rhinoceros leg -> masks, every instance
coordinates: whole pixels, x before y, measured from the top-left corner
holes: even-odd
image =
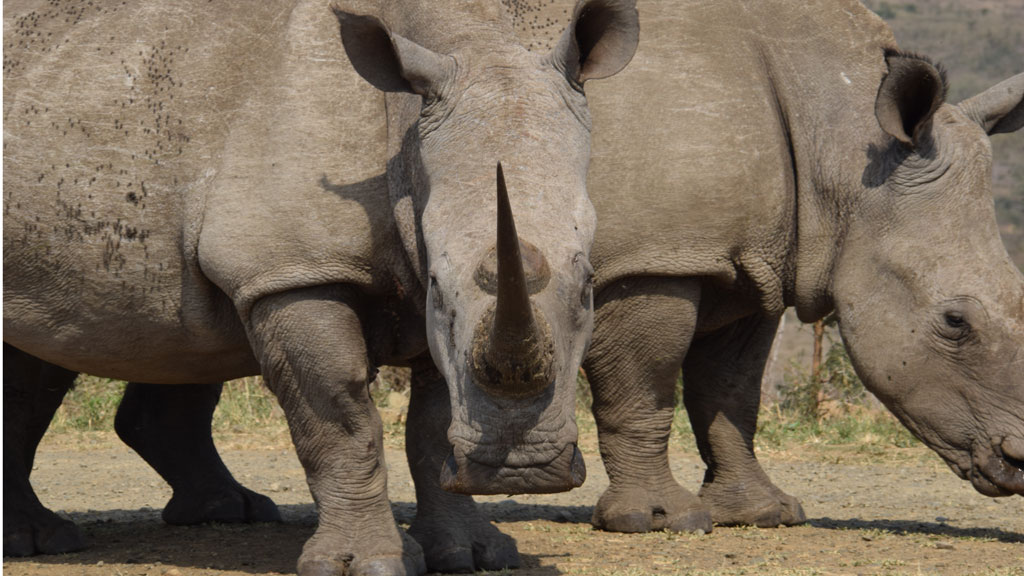
[[[171,386],[136,383],[128,384],[115,419],[115,429],[119,437],[157,471],[173,489],[173,495],[161,515],[168,524],[187,525],[211,521],[224,522],[258,522],[281,521],[275,504],[268,498],[245,488],[234,479],[219,456],[211,437],[211,419],[221,393],[222,384],[200,384]]]
[[[593,410],[598,427],[600,450],[611,484],[597,504],[591,521],[597,528],[621,532],[641,532],[666,529],[677,531],[711,531],[711,514],[697,497],[680,486],[671,473],[668,460],[668,441],[675,405],[675,380],[694,330],[699,294],[697,282],[668,278],[631,278],[615,282],[597,296],[594,335],[584,367],[593,391]]]
[[[719,525],[753,525],[764,527],[799,524],[805,521],[805,514],[798,500],[784,493],[772,483],[757,461],[752,448],[760,399],[761,379],[778,323],[778,318],[751,316],[698,340],[692,345],[684,363],[684,403],[688,412],[702,458],[708,467],[699,496],[711,508],[712,518]]]
[[[76,373],[45,362],[5,343],[3,347],[3,494],[3,555],[8,556],[28,556],[36,553],[53,554],[70,552],[84,548],[84,541],[74,524],[60,517],[42,505],[30,484],[29,477],[37,447],[63,397],[73,384]]]
[[[414,369],[406,432],[406,451],[416,490],[418,513],[408,532],[423,546],[428,570],[432,572],[472,572],[480,570],[498,570],[518,567],[519,559],[515,540],[499,531],[496,527],[484,518],[471,496],[445,492],[440,485],[440,473],[443,462],[452,448],[446,437],[450,419],[450,399],[444,379],[428,358]]]
[[[376,574],[400,575],[425,573],[422,549],[413,539],[400,531],[394,519],[387,495],[381,420],[368,392],[372,368],[369,362],[360,319],[351,305],[358,297],[342,287],[324,286],[272,295],[257,302],[246,321],[250,339],[265,378],[285,412],[296,451],[306,473],[308,485],[318,509],[318,529],[305,545],[297,565],[299,576],[330,576]]]

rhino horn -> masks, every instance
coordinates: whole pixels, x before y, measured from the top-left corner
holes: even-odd
[[[500,340],[515,340],[530,335],[534,328],[534,321],[516,227],[511,209],[502,167],[499,162],[497,169],[497,299],[494,322],[493,336]]]
[[[483,319],[474,337],[475,343],[473,355],[477,383],[493,394],[511,397],[526,397],[540,394],[552,381],[552,365],[553,351],[549,329],[540,314],[535,314],[529,291],[517,233],[501,164],[497,165],[497,273],[496,302]]]

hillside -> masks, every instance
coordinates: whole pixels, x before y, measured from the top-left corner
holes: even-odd
[[[906,2],[867,0],[865,4],[885,19],[894,31],[901,48],[927,55],[943,64],[947,70],[950,87],[949,101],[955,103],[1015,74],[1024,72],[1024,0],[917,0]],[[1024,130],[1013,134],[995,136],[992,140],[994,159],[994,190],[997,212],[1004,243],[1018,267],[1024,269]]]

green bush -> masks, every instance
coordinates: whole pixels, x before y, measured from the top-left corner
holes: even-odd
[[[284,422],[283,412],[279,407],[275,397],[265,385],[261,376],[253,376],[226,382],[213,417],[213,429],[219,431],[240,431]]]
[[[91,376],[82,374],[76,379],[74,387],[66,394],[63,403],[54,414],[50,428],[58,432],[72,431],[112,430],[115,414],[125,388],[125,382],[121,381]]]
[[[826,332],[828,350],[822,360],[818,375],[813,374],[794,361],[785,372],[783,382],[779,388],[779,402],[782,410],[807,421],[819,421],[828,413],[838,410],[848,414],[850,406],[861,406],[870,400],[866,390],[854,370],[845,348],[841,342],[837,342]],[[830,317],[825,320],[826,327],[836,326],[835,317]]]
[[[904,427],[869,394],[856,374],[844,346],[829,336],[827,340],[828,350],[824,357],[817,378],[797,362],[792,363],[786,371],[783,384],[779,388],[779,401],[776,406],[763,409],[759,418],[757,441],[759,445],[774,448],[782,448],[795,442],[811,442],[829,444],[843,444],[858,443],[867,450],[880,446],[908,447],[918,443],[911,433]],[[835,318],[828,318],[825,325],[835,325]]]

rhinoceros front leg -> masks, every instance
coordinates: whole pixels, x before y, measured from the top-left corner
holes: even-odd
[[[221,459],[212,440],[211,425],[213,413],[221,394],[222,384],[200,384],[171,386],[136,383],[128,383],[115,419],[115,429],[119,437],[157,471],[173,489],[173,496],[163,511],[162,517],[168,524],[187,525],[208,522],[260,522],[281,521],[276,505],[269,498],[247,489],[235,480]]]
[[[700,289],[696,282],[676,278],[626,278],[616,282],[596,296],[595,328],[590,349],[584,365],[593,393],[593,410],[598,428],[600,451],[611,483],[594,510],[592,522],[597,528],[621,532],[641,532],[667,529],[675,531],[711,531],[711,514],[697,497],[679,485],[671,473],[668,460],[668,442],[675,405],[675,380],[693,333]]]
[[[30,484],[29,477],[37,447],[63,397],[73,384],[76,374],[27,354],[5,343],[3,349],[3,529],[4,533],[3,552],[4,556],[28,556],[36,553],[51,554],[71,552],[84,548],[84,541],[73,523],[60,517],[42,505]]]
[[[698,496],[710,507],[713,521],[721,525],[753,525],[764,527],[799,524],[805,521],[805,514],[798,500],[784,493],[771,482],[754,455],[753,439],[756,429],[762,375],[778,325],[778,319],[755,316],[746,318],[698,340],[692,345],[683,366],[684,400],[702,458],[708,467]]]
[[[515,540],[501,532],[483,516],[471,496],[446,492],[440,487],[440,472],[444,461],[453,448],[446,437],[450,421],[450,401],[446,382],[429,357],[414,366],[406,432],[406,450],[417,498],[417,513],[409,532],[423,547],[428,569],[432,572],[469,572],[519,567],[519,558]]]
[[[381,421],[368,392],[371,370],[359,318],[351,305],[358,299],[344,288],[327,286],[293,291],[265,298],[254,306],[247,329],[265,378],[285,412],[296,451],[306,473],[308,484],[318,510],[318,529],[305,545],[297,566],[299,576],[384,575],[422,574],[425,570],[421,547],[397,528],[387,495]]]

